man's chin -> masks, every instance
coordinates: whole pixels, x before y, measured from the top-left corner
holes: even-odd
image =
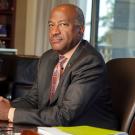
[[[52,48],[54,51],[62,55],[66,53],[66,51],[62,49],[54,48]]]
[[[51,45],[53,50],[58,51],[62,50],[61,46],[62,48],[62,45],[60,44],[56,43]]]
[[[54,51],[62,55],[64,54],[64,52],[60,50],[56,49],[53,49]]]

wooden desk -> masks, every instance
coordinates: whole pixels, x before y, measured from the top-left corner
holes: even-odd
[[[122,133],[118,131],[103,129],[94,127],[86,126],[77,126],[75,127],[57,127],[57,129],[59,129],[61,131],[74,135],[127,135],[126,133]],[[37,128],[36,126],[28,125],[17,125],[12,123],[8,123],[3,121],[0,121],[0,135],[13,135],[15,133],[21,133],[18,135],[40,135],[37,132]],[[47,131],[47,129],[43,130],[46,131]],[[49,133],[51,132],[49,129]],[[135,134],[130,134],[133,135]]]
[[[10,123],[4,121],[0,121],[0,135],[13,135],[13,133],[20,133],[20,135],[38,135],[36,126],[28,125],[22,125]]]
[[[36,132],[31,130],[23,130],[21,134],[22,135],[40,135]]]

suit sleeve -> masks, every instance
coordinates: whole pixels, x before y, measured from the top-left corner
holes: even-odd
[[[33,87],[28,94],[24,97],[17,98],[11,102],[11,106],[15,108],[37,108],[38,104],[37,103],[38,99],[37,90],[37,84],[35,83]]]
[[[21,123],[38,125],[51,126],[69,125],[70,122],[81,115],[82,115],[83,111],[87,108],[88,104],[91,105],[99,94],[100,94],[101,90],[104,86],[104,77],[105,79],[104,72],[105,68],[104,66],[104,62],[97,57],[93,56],[89,57],[86,57],[79,62],[75,64],[70,72],[67,76],[64,81],[65,82],[62,87],[66,87],[66,90],[63,97],[60,102],[53,106],[46,107],[43,109],[37,109],[35,105],[37,100],[36,99],[36,90],[34,90],[34,97],[33,101],[29,104],[26,105],[30,105],[30,108],[25,109],[23,108],[17,108],[15,111],[14,119],[14,123]],[[34,101],[34,105],[30,104]],[[68,81],[68,86],[67,84]]]

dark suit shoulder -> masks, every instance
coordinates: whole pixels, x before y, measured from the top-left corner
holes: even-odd
[[[102,56],[96,49],[96,48],[93,47],[88,41],[84,40],[83,40],[80,45],[81,54],[80,52],[80,58],[89,60],[94,62],[97,61],[102,63],[105,64],[104,61],[104,60]]]
[[[91,45],[88,41],[84,40],[83,40],[81,44],[82,48],[86,51],[83,51],[88,55],[93,55],[97,57],[101,57],[102,58],[101,54],[100,54],[96,48]]]

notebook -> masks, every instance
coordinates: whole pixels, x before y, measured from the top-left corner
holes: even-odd
[[[72,127],[38,127],[38,133],[41,135],[129,135],[125,132],[118,131],[106,129],[93,127],[89,126],[74,126]]]

